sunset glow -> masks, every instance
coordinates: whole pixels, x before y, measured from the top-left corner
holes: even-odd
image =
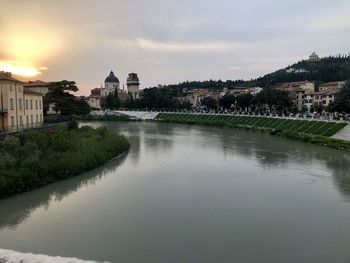
[[[15,75],[18,75],[26,77],[32,77],[41,74],[41,72],[37,69],[34,67],[27,66],[29,67],[17,65],[9,63],[1,62],[0,60],[0,71],[10,72]]]
[[[47,62],[50,61],[57,56],[62,47],[62,42],[57,33],[49,30],[41,25],[33,24],[28,25],[24,28],[15,23],[8,26],[4,33],[7,37],[3,41],[3,54],[0,58],[0,71],[10,72],[15,75],[26,77],[33,77],[42,74],[47,68],[45,67]]]

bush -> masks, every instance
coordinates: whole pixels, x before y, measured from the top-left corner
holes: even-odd
[[[129,142],[123,135],[119,135],[112,131],[104,127],[99,128],[95,130],[89,127],[70,129],[65,125],[57,127],[54,134],[44,134],[31,130],[24,132],[19,138],[10,136],[6,137],[3,142],[0,142],[0,198],[34,189],[47,184],[79,174],[96,167],[102,164],[129,149]]]

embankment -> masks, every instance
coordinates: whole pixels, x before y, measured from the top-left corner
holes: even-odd
[[[156,117],[156,121],[180,123],[226,127],[238,128],[260,132],[268,133],[275,136],[279,136],[290,139],[311,143],[343,150],[350,151],[350,142],[348,141],[335,139],[330,137],[341,130],[349,124],[342,122],[336,122],[312,120],[304,120],[280,118],[276,118],[255,116],[243,116],[221,115],[193,114],[171,113],[161,113]]]

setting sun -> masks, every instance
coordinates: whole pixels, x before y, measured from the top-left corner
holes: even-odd
[[[22,66],[14,64],[2,62],[0,60],[0,71],[10,72],[16,75],[18,75],[26,77],[32,77],[41,74],[41,72],[35,68],[34,67],[30,67]]]
[[[12,24],[6,31],[7,38],[3,40],[3,52],[5,56],[0,61],[0,71],[7,71],[19,76],[28,77],[36,76],[42,73],[43,70],[46,70],[45,63],[57,55],[62,46],[62,42],[56,32],[48,31],[45,27],[34,25],[27,25],[25,29]]]

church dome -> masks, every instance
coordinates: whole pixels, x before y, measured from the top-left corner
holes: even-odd
[[[113,71],[111,71],[109,76],[105,79],[105,83],[119,83],[119,79],[114,75]]]

